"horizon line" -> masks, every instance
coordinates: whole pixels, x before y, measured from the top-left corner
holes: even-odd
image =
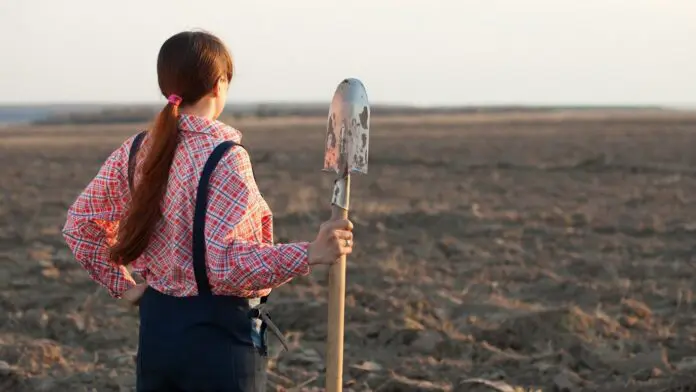
[[[565,102],[553,103],[526,103],[504,102],[456,103],[442,103],[426,104],[380,101],[369,103],[373,106],[413,108],[460,108],[493,107],[548,108],[580,108],[584,107],[595,108],[654,108],[658,109],[679,108],[696,108],[696,102],[654,103],[582,103],[578,102],[574,103]],[[135,101],[79,101],[57,102],[46,101],[42,102],[0,102],[0,107],[78,106],[154,106],[163,105],[165,102],[153,101]],[[242,106],[253,105],[272,105],[325,106],[329,107],[331,103],[317,100],[255,100],[230,102],[224,106],[228,107],[238,105]]]

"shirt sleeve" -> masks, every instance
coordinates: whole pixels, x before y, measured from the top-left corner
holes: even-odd
[[[67,219],[62,231],[65,240],[78,262],[88,273],[91,278],[107,290],[110,296],[121,299],[121,294],[136,284],[126,267],[113,264],[109,260],[109,251],[108,246],[114,243],[117,235],[119,220],[124,216],[125,208],[129,200],[126,163],[128,152],[125,144],[110,155],[97,174],[77,198],[67,212]]]
[[[265,220],[272,220],[269,210],[258,189],[252,173],[248,153],[242,148],[233,148],[221,162],[220,171],[215,173],[211,177],[206,227],[207,252],[209,272],[212,283],[233,291],[240,290],[246,291],[271,289],[280,286],[294,277],[309,274],[308,252],[309,242],[303,242],[284,244],[272,244],[272,230],[270,239],[255,238],[256,228]]]

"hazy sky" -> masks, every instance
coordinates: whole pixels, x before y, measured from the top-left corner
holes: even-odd
[[[69,102],[148,102],[162,100],[156,82],[156,56],[162,41],[182,29],[201,28],[215,33],[227,43],[236,61],[237,75],[231,87],[229,101],[329,101],[338,82],[346,76],[359,77],[366,85],[371,102],[425,104],[545,103],[696,104],[696,0],[345,0],[341,1],[321,0],[188,0],[0,0],[0,103]]]

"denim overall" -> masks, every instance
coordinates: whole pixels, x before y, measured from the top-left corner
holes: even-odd
[[[227,150],[237,144],[226,140],[214,149],[204,167],[197,190],[193,229],[193,264],[198,292],[198,296],[178,297],[166,295],[148,286],[140,302],[140,325],[137,361],[137,392],[166,391],[170,392],[207,391],[232,392],[265,391],[267,362],[266,328],[270,325],[273,332],[277,330],[263,309],[267,298],[246,299],[238,297],[213,295],[206,273],[204,229],[207,204],[207,193],[210,176],[221,158]],[[131,149],[130,167],[141,138],[141,133]],[[129,167],[129,182],[132,173]]]

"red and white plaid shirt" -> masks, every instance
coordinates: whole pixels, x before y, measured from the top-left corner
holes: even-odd
[[[260,193],[255,182],[248,153],[242,147],[233,147],[224,156],[210,178],[209,197],[205,231],[206,261],[211,288],[214,294],[253,297],[267,295],[272,289],[285,283],[294,277],[309,274],[308,242],[274,245],[272,212]],[[149,245],[141,256],[131,264],[133,272],[143,277],[153,289],[174,296],[197,295],[192,259],[192,231],[196,191],[202,168],[215,146],[225,140],[241,141],[241,133],[221,122],[190,115],[179,115],[180,142],[170,172],[166,194],[162,204],[163,218],[157,226]],[[128,153],[134,137],[131,137],[108,157],[98,173],[69,209],[63,232],[64,238],[78,261],[94,280],[106,288],[111,296],[119,299],[123,292],[136,284],[126,267],[113,265],[108,259],[107,245],[114,242],[119,222],[128,210],[131,197],[128,184]],[[147,135],[138,156],[134,182],[138,184],[140,168],[149,145]]]

